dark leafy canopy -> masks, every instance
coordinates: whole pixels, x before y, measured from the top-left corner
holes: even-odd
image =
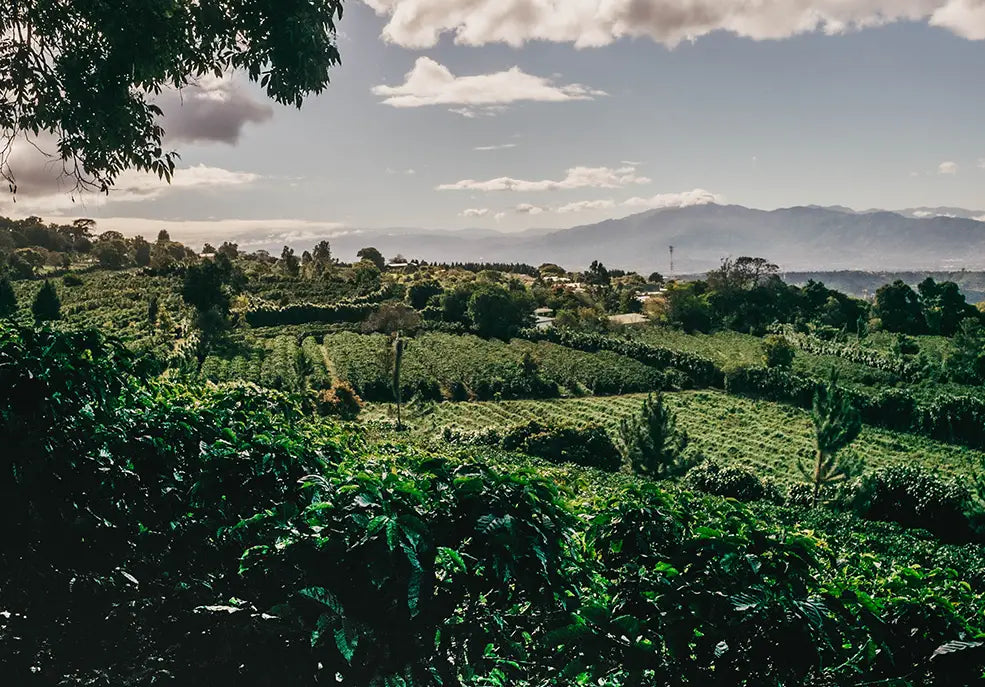
[[[162,148],[161,110],[151,100],[166,87],[184,87],[198,77],[240,70],[264,88],[268,96],[280,103],[300,106],[305,95],[322,91],[329,82],[329,70],[341,61],[335,42],[336,23],[342,12],[342,0],[294,0],[287,2],[244,2],[240,0],[130,0],[126,2],[51,2],[39,0],[0,0],[0,134],[10,139],[18,135],[53,134],[57,139],[57,156],[79,185],[106,191],[123,170],[136,167],[170,179],[177,155]],[[16,190],[15,171],[8,166],[9,148],[0,147],[0,171]]]
[[[0,564],[0,674],[20,687],[68,684],[268,687],[273,684],[442,686],[705,685],[709,687],[976,684],[982,673],[980,592],[952,570],[919,568],[852,544],[835,546],[781,523],[768,522],[749,507],[642,486],[592,498],[592,506],[524,467],[494,467],[436,456],[402,445],[381,445],[375,453],[337,428],[310,422],[288,398],[246,385],[200,389],[149,380],[151,370],[120,346],[96,334],[14,328],[0,322],[0,515],[5,526]]]
[[[379,250],[374,247],[366,247],[361,249],[357,253],[357,257],[361,260],[369,261],[381,271],[385,269],[386,265],[385,259]]]

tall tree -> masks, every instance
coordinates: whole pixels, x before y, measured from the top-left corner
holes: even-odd
[[[647,397],[643,402],[638,414],[621,420],[618,431],[620,448],[625,459],[636,473],[657,479],[663,479],[678,476],[686,472],[690,464],[684,457],[683,452],[688,442],[687,435],[677,429],[675,414],[666,406],[662,394],[658,393]]]
[[[883,327],[887,331],[911,334],[919,334],[927,330],[919,298],[916,292],[901,280],[897,280],[891,284],[886,284],[877,290],[873,307],[873,314],[880,319]]]
[[[146,267],[150,265],[151,259],[151,244],[145,240],[142,236],[136,236],[133,240],[135,264],[139,267]]]
[[[859,413],[844,390],[837,386],[838,378],[836,372],[832,370],[829,381],[815,392],[811,415],[815,431],[815,449],[813,465],[807,465],[802,462],[797,466],[812,486],[812,504],[817,505],[822,487],[843,481],[861,471],[861,464],[837,454],[852,443],[860,433],[861,421]]]
[[[963,319],[978,316],[977,310],[967,303],[966,299],[955,282],[947,281],[938,283],[931,277],[927,277],[918,287],[923,315],[930,333],[946,336],[954,335]]]
[[[300,262],[293,249],[285,245],[283,248],[279,264],[284,273],[292,277],[297,277],[300,271]]]
[[[39,324],[45,321],[57,320],[61,317],[60,310],[61,304],[54,284],[48,280],[45,280],[32,305],[32,311],[36,323]]]
[[[386,262],[381,252],[374,247],[366,247],[359,250],[356,255],[358,259],[368,261],[374,264],[378,270],[383,271],[386,266]]]
[[[16,294],[8,277],[4,274],[0,274],[0,318],[12,318],[17,314],[18,306]]]
[[[323,273],[325,269],[331,265],[332,261],[332,257],[330,243],[326,240],[322,240],[314,246],[311,254],[315,269],[318,274]]]
[[[50,2],[46,0],[0,0],[0,138],[37,137],[41,132],[56,139],[51,151],[78,185],[106,191],[126,168],[140,169],[170,179],[178,154],[163,147],[162,108],[153,101],[162,89],[190,86],[200,77],[238,71],[259,84],[273,101],[300,107],[306,94],[321,92],[329,83],[329,70],[340,62],[335,36],[337,19],[341,17],[342,0],[307,0],[303,2],[245,2],[185,0],[147,1],[134,5],[100,2]],[[11,168],[10,148],[0,144],[0,173],[16,188],[16,170]]]

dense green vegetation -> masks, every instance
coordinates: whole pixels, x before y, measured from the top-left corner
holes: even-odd
[[[545,266],[389,264],[370,247],[354,265],[338,263],[326,241],[301,254],[244,253],[229,243],[197,253],[161,234],[155,242],[94,234],[90,222],[64,227],[22,222],[9,225],[0,292],[0,421],[4,520],[16,531],[0,555],[0,662],[19,684],[214,685],[234,675],[241,684],[462,685],[755,685],[972,684],[985,670],[985,519],[980,485],[985,463],[985,339],[979,319],[946,285],[923,284],[916,294],[869,305],[816,285],[788,288],[762,259],[730,261],[704,281],[672,284],[594,265],[582,274]],[[646,311],[648,323],[630,330],[610,323],[610,314]],[[534,307],[554,315],[553,326],[532,328]],[[914,330],[891,323],[900,312],[924,323]]]
[[[606,478],[568,466],[556,472],[533,463],[422,449],[405,443],[366,444],[357,431],[319,422],[287,397],[247,385],[205,388],[152,379],[155,367],[94,333],[62,334],[3,326],[0,330],[0,437],[11,450],[4,454],[4,518],[12,526],[2,552],[0,643],[4,669],[24,685],[56,682],[124,684],[134,678],[159,684],[212,685],[234,674],[238,684],[467,684],[644,684],[759,685],[894,682],[900,684],[969,683],[982,673],[980,553],[944,544],[933,545],[899,530],[853,531],[806,511],[750,507],[619,476]]]

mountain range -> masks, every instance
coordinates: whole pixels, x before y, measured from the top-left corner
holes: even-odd
[[[352,259],[359,248],[372,245],[389,257],[397,255],[431,261],[557,263],[568,269],[582,269],[596,259],[613,268],[670,274],[670,246],[674,246],[674,274],[702,272],[719,265],[722,257],[761,256],[779,265],[782,271],[851,270],[985,270],[985,212],[953,208],[913,208],[897,211],[870,210],[856,211],[842,207],[803,206],[766,211],[735,205],[708,204],[679,208],[665,208],[565,229],[507,233],[476,229],[449,231],[414,229],[347,230],[329,237],[335,255],[344,260]],[[273,236],[270,247],[279,251]]]

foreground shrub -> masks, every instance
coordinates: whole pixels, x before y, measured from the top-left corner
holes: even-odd
[[[749,468],[735,465],[724,466],[711,461],[704,461],[688,470],[682,483],[686,488],[742,501],[756,501],[764,498],[777,499],[780,493],[774,484],[761,478]]]
[[[784,336],[772,334],[765,337],[762,342],[763,354],[763,362],[767,368],[772,368],[791,369],[795,355],[795,349],[788,340]]]
[[[586,425],[578,427],[547,425],[532,421],[524,425],[516,426],[506,431],[501,441],[501,447],[506,450],[517,451],[549,460],[553,462],[567,462],[609,471],[617,471],[622,463],[621,455],[604,428],[596,425]]]
[[[319,413],[323,415],[335,416],[348,420],[355,419],[363,408],[363,401],[347,381],[335,381],[330,388],[317,392],[317,402]]]
[[[955,540],[966,538],[969,533],[969,520],[967,514],[972,502],[972,495],[969,489],[955,480],[917,466],[907,465],[897,465],[877,470],[863,476],[854,499],[853,507],[856,513],[868,519],[898,522],[904,526],[926,529],[946,539]]]

